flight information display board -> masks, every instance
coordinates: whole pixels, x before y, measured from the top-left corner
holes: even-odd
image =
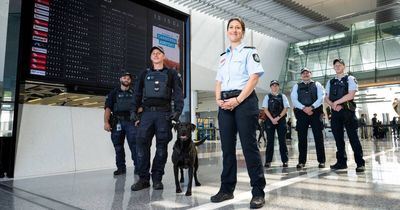
[[[51,83],[52,82],[70,85],[77,85],[91,87],[111,88],[117,86],[122,71],[129,71],[137,76],[150,65],[149,51],[152,46],[157,45],[162,46],[166,53],[166,65],[183,74],[184,51],[183,46],[184,41],[185,21],[163,13],[133,1],[125,0],[32,0],[34,4],[32,8],[31,43],[29,57],[29,66],[25,73],[26,79]]]

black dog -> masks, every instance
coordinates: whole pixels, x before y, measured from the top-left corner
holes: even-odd
[[[174,172],[176,188],[176,193],[181,193],[182,191],[180,184],[178,180],[178,169],[181,169],[181,182],[183,182],[183,168],[188,169],[189,179],[187,189],[185,196],[189,196],[193,195],[191,190],[192,186],[193,174],[194,176],[196,187],[201,185],[198,180],[197,175],[198,166],[199,166],[197,153],[196,146],[200,145],[200,144],[204,143],[205,139],[201,141],[194,143],[192,140],[192,131],[194,131],[196,126],[193,124],[186,122],[179,122],[173,126],[177,133],[177,139],[174,145],[173,150],[172,157],[172,161],[174,165]]]

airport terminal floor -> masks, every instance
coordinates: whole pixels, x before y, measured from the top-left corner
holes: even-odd
[[[0,209],[142,209],[248,209],[251,196],[251,190],[244,160],[239,143],[237,148],[238,164],[238,181],[233,200],[229,200],[221,203],[210,203],[210,196],[214,195],[219,189],[222,161],[220,143],[216,141],[210,141],[198,147],[200,164],[198,176],[202,186],[193,186],[193,196],[185,196],[187,181],[187,175],[185,170],[185,181],[182,185],[183,192],[176,195],[171,160],[166,164],[166,172],[163,179],[164,190],[153,190],[152,187],[140,191],[132,192],[130,188],[135,179],[132,167],[128,168],[127,174],[113,177],[111,169],[22,179],[6,180],[0,181]],[[329,165],[335,163],[335,143],[332,137],[327,137],[325,143],[327,163],[326,168],[318,169],[313,140],[309,139],[309,146],[308,161],[304,170],[297,170],[296,166],[298,157],[297,140],[287,141],[290,159],[288,168],[282,168],[279,156],[279,146],[275,144],[274,161],[271,168],[265,170],[267,185],[265,189],[266,195],[266,204],[263,209],[399,209],[400,197],[400,161],[399,140],[390,136],[383,140],[365,140],[361,142],[364,150],[364,157],[366,161],[366,171],[362,173],[356,173],[353,155],[350,145],[346,141],[346,148],[348,156],[348,169],[336,171],[330,170]],[[261,144],[263,161],[265,149]]]

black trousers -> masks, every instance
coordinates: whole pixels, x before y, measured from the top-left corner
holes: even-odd
[[[352,148],[354,153],[355,162],[357,163],[357,166],[364,166],[365,162],[363,158],[363,152],[358,135],[357,131],[358,127],[358,121],[355,112],[347,110],[341,109],[339,112],[333,111],[332,112],[331,124],[332,132],[334,136],[336,143],[337,150],[336,154],[337,162],[346,165],[347,163],[347,156],[345,148],[344,133],[344,128],[346,128],[347,134]]]
[[[151,176],[153,182],[161,181],[165,171],[164,171],[168,156],[168,144],[172,139],[172,125],[170,120],[168,119],[171,113],[172,112],[154,111],[147,111],[145,110],[142,115],[141,119],[137,133],[136,140],[137,162],[136,167],[139,174],[140,179],[149,181]],[[152,141],[155,134],[156,138],[156,152],[155,152],[152,165],[150,159]],[[149,172],[151,164],[151,175]]]
[[[298,139],[299,159],[299,163],[305,164],[307,160],[307,155],[308,141],[307,137],[308,131],[309,126],[311,125],[315,143],[317,157],[318,163],[325,163],[326,159],[325,154],[323,134],[323,130],[322,111],[317,109],[315,111],[311,116],[306,114],[303,110],[295,109],[295,114],[297,121],[296,127],[298,132]]]
[[[252,192],[253,196],[264,196],[264,190],[266,183],[264,175],[260,152],[257,145],[256,132],[258,120],[258,99],[254,91],[250,96],[246,99],[237,107],[232,111],[219,109],[218,116],[221,140],[221,144],[223,155],[223,170],[221,174],[221,186],[220,191],[227,193],[233,193],[237,182],[237,167],[236,150],[237,132],[238,132],[248,172],[250,179],[250,183],[252,187]]]
[[[277,126],[273,124],[269,118],[265,122],[265,128],[267,135],[267,142],[266,155],[265,153],[266,159],[266,163],[272,162],[274,150],[275,129],[276,130],[277,130],[278,135],[279,147],[280,152],[281,160],[283,163],[288,162],[288,151],[285,137],[287,129],[286,126],[286,120],[285,118],[281,118],[278,122]]]

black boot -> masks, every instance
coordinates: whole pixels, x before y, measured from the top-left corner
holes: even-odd
[[[118,169],[112,173],[115,175],[119,175],[126,174],[126,169]]]
[[[265,205],[265,201],[264,196],[253,196],[252,200],[251,198],[250,207],[252,209],[257,209],[263,207]]]
[[[150,187],[150,185],[149,181],[141,179],[139,179],[139,181],[132,185],[131,188],[132,191],[137,191]]]

